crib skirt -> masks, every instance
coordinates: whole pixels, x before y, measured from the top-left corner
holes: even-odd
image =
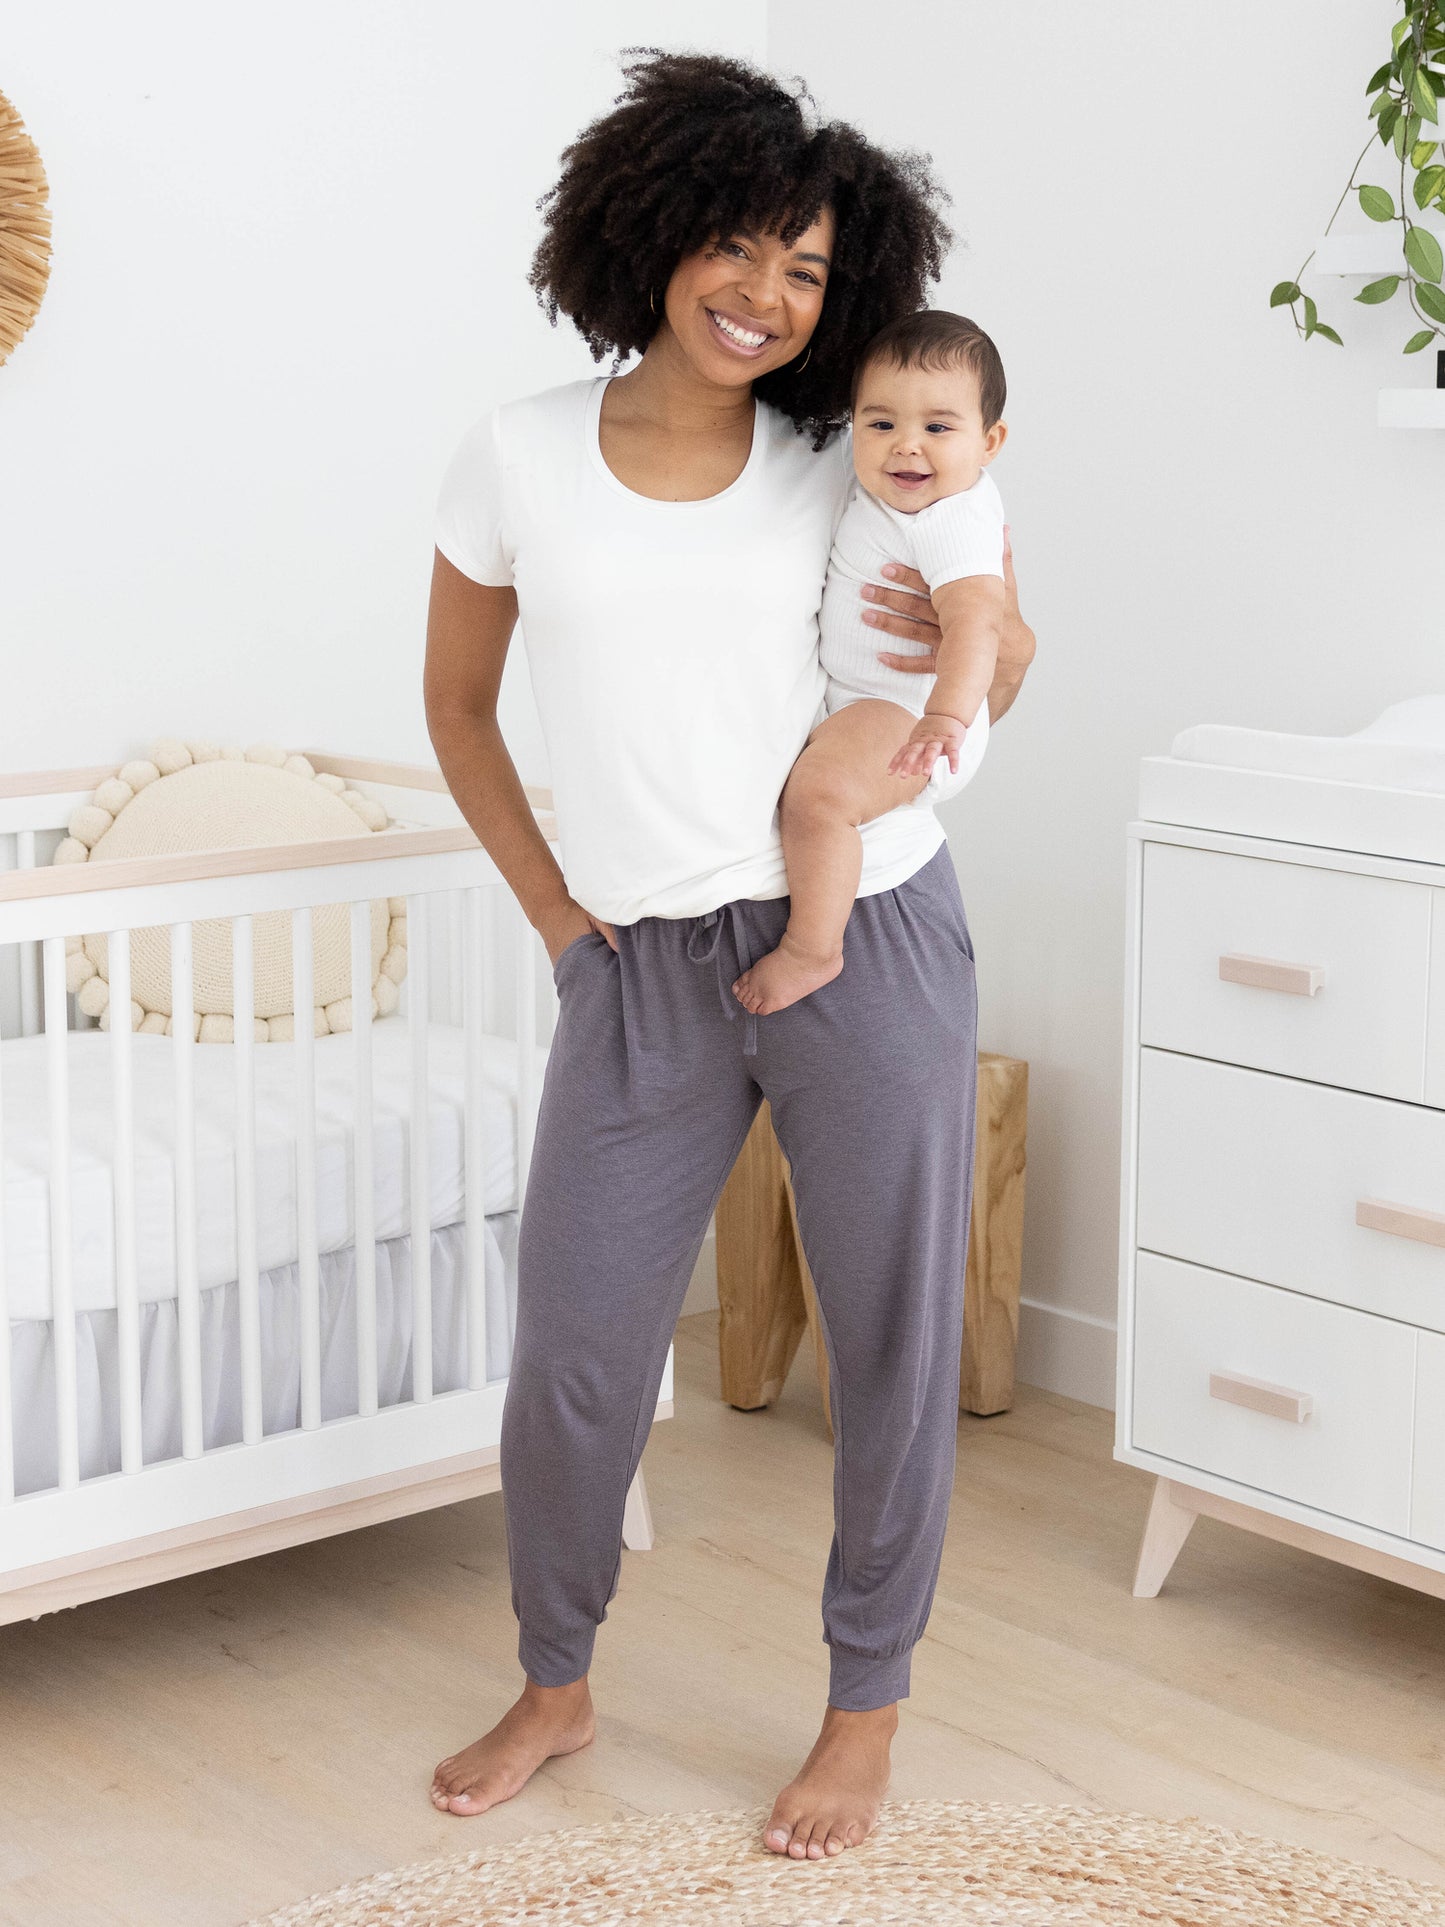
[[[18,1321],[11,1326],[11,1383],[17,1495],[56,1486],[58,1475],[53,1325],[48,1321]],[[75,1317],[81,1474],[83,1479],[121,1470],[117,1316],[112,1308]],[[293,1263],[261,1274],[259,1282],[264,1433],[296,1429],[300,1423],[299,1268]],[[242,1440],[239,1287],[233,1282],[203,1291],[200,1315],[204,1445],[208,1449]],[[143,1461],[149,1465],[181,1454],[180,1381],[176,1301],[172,1299],[139,1307]],[[322,1420],[353,1415],[357,1409],[355,1250],[351,1247],[319,1257]],[[378,1400],[382,1407],[411,1399],[411,1238],[402,1236],[376,1244]],[[431,1233],[433,1390],[440,1393],[465,1387],[468,1377],[464,1227],[458,1223]],[[516,1212],[485,1218],[488,1380],[506,1377],[515,1319]]]

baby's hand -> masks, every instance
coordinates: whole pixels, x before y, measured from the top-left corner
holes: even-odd
[[[930,776],[940,755],[947,755],[951,773],[958,773],[960,753],[967,733],[966,726],[958,719],[942,713],[927,713],[919,720],[908,740],[894,756],[890,764],[890,773],[903,777]]]

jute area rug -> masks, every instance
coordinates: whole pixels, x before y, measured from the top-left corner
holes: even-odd
[[[782,1860],[759,1845],[766,1809],[672,1815],[534,1836],[493,1852],[472,1853],[383,1874],[284,1909],[248,1927],[630,1927],[637,1922],[679,1927],[894,1927],[1188,1927],[1445,1927],[1445,1890],[1189,1819],[1173,1822],[1069,1808],[914,1801],[891,1804],[865,1845],[818,1863]]]

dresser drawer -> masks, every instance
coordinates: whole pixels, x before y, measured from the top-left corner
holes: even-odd
[[[1445,1332],[1445,1112],[1155,1050],[1140,1053],[1137,1243],[1151,1250]]]
[[[1366,1091],[1420,1101],[1423,1089],[1431,889],[1422,885],[1164,844],[1149,844],[1145,849],[1140,1014],[1142,1043]]]
[[[1411,1537],[1424,1544],[1445,1550],[1445,1339],[1433,1333],[1421,1336],[1416,1388],[1416,1428]]]
[[[1400,1324],[1141,1251],[1137,1257],[1131,1443],[1141,1450],[1404,1537],[1409,1529],[1416,1333]]]

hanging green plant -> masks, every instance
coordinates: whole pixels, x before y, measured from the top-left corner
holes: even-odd
[[[1402,18],[1393,25],[1391,58],[1370,78],[1365,91],[1373,96],[1368,115],[1377,123],[1358,159],[1324,232],[1328,234],[1350,194],[1354,193],[1364,214],[1374,222],[1400,224],[1401,270],[1379,278],[1362,289],[1355,299],[1368,306],[1390,301],[1402,286],[1416,318],[1425,324],[1405,342],[1403,353],[1417,353],[1438,338],[1445,342],[1445,293],[1441,287],[1445,258],[1438,232],[1413,217],[1433,208],[1445,213],[1445,174],[1438,103],[1445,94],[1445,0],[1402,0]],[[1303,339],[1319,336],[1342,346],[1340,334],[1319,319],[1316,301],[1301,291],[1300,282],[1314,255],[1313,249],[1293,279],[1276,284],[1270,295],[1270,307],[1287,306]],[[1357,180],[1362,168],[1378,142],[1398,160],[1398,196],[1387,187]]]

